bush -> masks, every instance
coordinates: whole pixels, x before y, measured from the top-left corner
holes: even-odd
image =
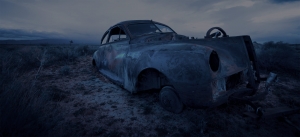
[[[288,72],[289,73],[297,73],[300,71],[298,58],[299,56],[295,49],[294,49],[287,43],[279,42],[275,43],[271,41],[272,42],[267,42],[262,45],[261,50],[261,51],[257,53],[259,64],[260,69],[268,71]]]
[[[5,51],[0,51],[1,52],[0,57],[0,67],[1,71],[13,70],[17,70],[18,72],[19,73],[28,71],[39,67],[40,66],[43,52],[41,49],[35,48],[24,48],[19,50]]]
[[[64,64],[75,61],[75,59],[79,57],[80,56],[76,51],[75,53],[74,47],[48,47],[47,50],[46,56],[46,60],[45,65],[48,66],[52,64],[57,63],[59,62]]]
[[[70,73],[70,67],[68,66],[64,66],[60,68],[59,73],[62,75],[69,75]]]
[[[41,85],[37,85],[39,72],[46,64],[47,66],[54,65],[63,65],[58,72],[63,75],[68,75],[71,71],[68,64],[71,63],[81,56],[90,54],[94,51],[88,47],[90,46],[80,46],[72,47],[68,46],[60,47],[48,46],[46,45],[37,47],[31,46],[25,46],[17,48],[0,47],[0,136],[40,136],[47,135],[48,130],[57,122],[58,116],[54,116],[51,118],[46,118],[47,112],[44,110],[50,101],[58,102],[64,99],[68,96],[68,93],[62,91],[56,88],[45,90]],[[32,75],[27,76],[27,74],[36,74]],[[30,71],[34,73],[25,73]]]
[[[46,105],[46,100],[41,97],[41,91],[34,88],[34,84],[29,78],[23,79],[20,76],[23,74],[22,69],[27,68],[33,69],[33,67],[26,67],[26,63],[28,63],[26,60],[22,62],[20,56],[14,54],[8,53],[3,52],[1,60],[0,85],[0,105],[1,103],[0,112],[0,136],[36,136],[40,133],[46,132],[46,127],[41,119],[42,113],[42,108]],[[32,56],[28,56],[24,54],[23,57],[27,57],[30,61]]]
[[[42,115],[42,110],[44,104],[45,106],[45,101],[41,98],[38,97],[39,91],[31,90],[30,84],[27,85],[19,80],[15,80],[8,84],[4,85],[0,82],[1,89],[2,91],[0,95],[0,102],[1,106],[0,111],[0,121],[1,119],[0,129],[3,136],[34,136],[40,133],[45,132],[46,127],[42,123],[44,122],[39,119]]]
[[[87,45],[83,46],[73,46],[55,47],[47,47],[46,60],[45,65],[48,66],[52,64],[57,63],[66,64],[74,62],[78,57],[82,56],[91,55],[95,50],[91,48]]]
[[[85,56],[90,54],[94,51],[90,49],[88,45],[84,45],[86,46],[77,46],[75,49],[75,50],[79,55],[83,56],[84,55]]]

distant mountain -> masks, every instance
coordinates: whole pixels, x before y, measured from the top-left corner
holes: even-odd
[[[38,40],[0,40],[0,45],[5,45],[18,44],[16,45],[23,44],[27,44],[25,45],[30,44],[69,44],[70,42],[70,40],[60,39],[42,39]]]

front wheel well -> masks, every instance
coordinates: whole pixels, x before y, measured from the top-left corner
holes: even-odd
[[[160,89],[164,86],[169,85],[169,82],[166,76],[162,73],[156,69],[154,68],[149,68],[142,70],[139,74],[137,78],[136,87],[137,91],[144,91],[154,89]]]
[[[96,66],[96,63],[94,58],[92,61],[92,65],[95,66]]]

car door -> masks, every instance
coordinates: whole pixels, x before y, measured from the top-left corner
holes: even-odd
[[[120,26],[116,26],[112,28],[111,28],[108,35],[107,39],[107,43],[104,45],[102,54],[104,55],[104,59],[101,64],[102,67],[103,68],[99,71],[117,83],[123,85],[123,80],[124,76],[123,71],[124,73],[124,60],[128,51],[129,47],[129,38],[122,27]]]

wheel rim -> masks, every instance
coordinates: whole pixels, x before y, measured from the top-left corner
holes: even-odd
[[[176,113],[180,113],[183,109],[183,105],[182,103],[175,92],[174,88],[168,86],[163,88],[162,88],[160,92],[160,98],[159,96],[161,106],[165,109],[171,112]]]

